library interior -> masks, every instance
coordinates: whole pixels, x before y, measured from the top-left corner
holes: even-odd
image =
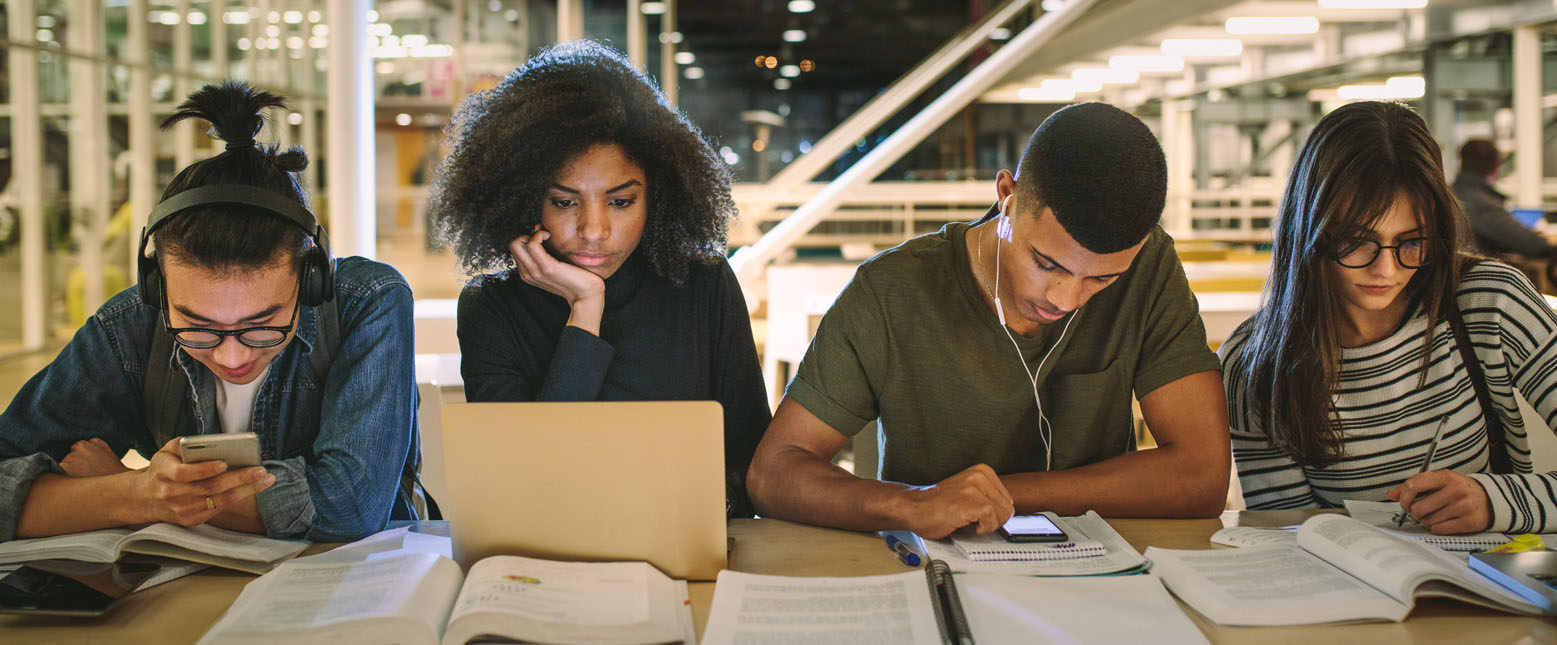
[[[0,579],[0,643],[985,643],[1557,643],[1557,0],[0,0]]]

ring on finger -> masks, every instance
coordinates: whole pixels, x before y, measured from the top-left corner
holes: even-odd
[[[216,506],[212,497],[207,495],[204,499],[207,510],[215,510]]]

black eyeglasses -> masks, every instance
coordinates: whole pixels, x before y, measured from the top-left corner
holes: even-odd
[[[1363,268],[1372,264],[1384,249],[1393,250],[1398,264],[1405,268],[1419,268],[1425,265],[1428,237],[1418,237],[1401,240],[1395,245],[1382,245],[1375,241],[1367,239],[1355,239],[1338,247],[1333,254],[1334,259],[1343,266],[1349,268]]]
[[[259,326],[233,330],[220,330],[196,327],[182,328],[171,328],[168,310],[171,306],[165,303],[163,310],[164,325],[168,333],[172,335],[177,343],[190,349],[211,349],[221,344],[225,337],[234,336],[242,344],[251,348],[261,349],[274,347],[282,343],[295,326],[300,310],[300,297],[295,305],[289,324],[285,326]]]

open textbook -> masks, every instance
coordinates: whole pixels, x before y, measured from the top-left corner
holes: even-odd
[[[571,563],[512,556],[493,556],[476,562],[466,576],[452,559],[434,553],[406,552],[386,557],[349,560],[300,560],[289,562],[248,584],[227,612],[199,642],[203,645],[223,643],[269,643],[302,640],[343,645],[392,643],[457,645],[477,641],[613,644],[694,643],[686,582],[674,581],[644,562]]]
[[[813,645],[852,645],[862,643],[888,643],[910,645],[1029,643],[1105,643],[1148,642],[1156,644],[1205,643],[1205,638],[1176,605],[1157,579],[1149,575],[1060,579],[988,574],[953,574],[944,563],[932,560],[927,567],[894,574],[854,577],[790,577],[721,571],[702,645],[731,645],[737,643],[807,643]]]
[[[1174,594],[1211,620],[1222,625],[1267,626],[1374,620],[1401,621],[1409,614],[1417,597],[1446,597],[1513,613],[1539,615],[1540,609],[1468,568],[1465,558],[1373,527],[1350,517],[1328,514],[1311,517],[1299,528],[1295,544],[1267,544],[1237,549],[1203,550],[1174,550],[1149,547],[1145,555],[1154,562],[1153,570]]]
[[[46,559],[67,559],[91,562],[114,562],[127,553],[159,556],[258,574],[268,571],[304,550],[310,544],[305,541],[280,540],[220,528],[206,524],[188,528],[166,523],[155,523],[136,530],[125,528],[94,531],[43,538],[21,539],[0,543],[0,564]]]

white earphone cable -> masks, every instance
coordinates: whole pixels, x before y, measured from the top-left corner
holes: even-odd
[[[1051,355],[1058,349],[1068,331],[1069,327],[1076,317],[1075,310],[1071,313],[1059,336],[1040,361],[1036,371],[1029,368],[1018,344],[1005,321],[1002,302],[999,296],[1000,259],[1001,249],[999,236],[997,233],[996,248],[996,258],[994,285],[992,294],[1000,325],[1016,351],[1020,362],[1031,383],[1032,390],[1039,417],[1039,436],[1044,445],[1046,461],[1045,466],[1046,471],[1052,470],[1052,441],[1053,429],[1044,412],[1038,388],[1038,378]],[[980,258],[982,255],[982,230],[980,236]],[[1003,213],[1000,217],[1006,217]]]

